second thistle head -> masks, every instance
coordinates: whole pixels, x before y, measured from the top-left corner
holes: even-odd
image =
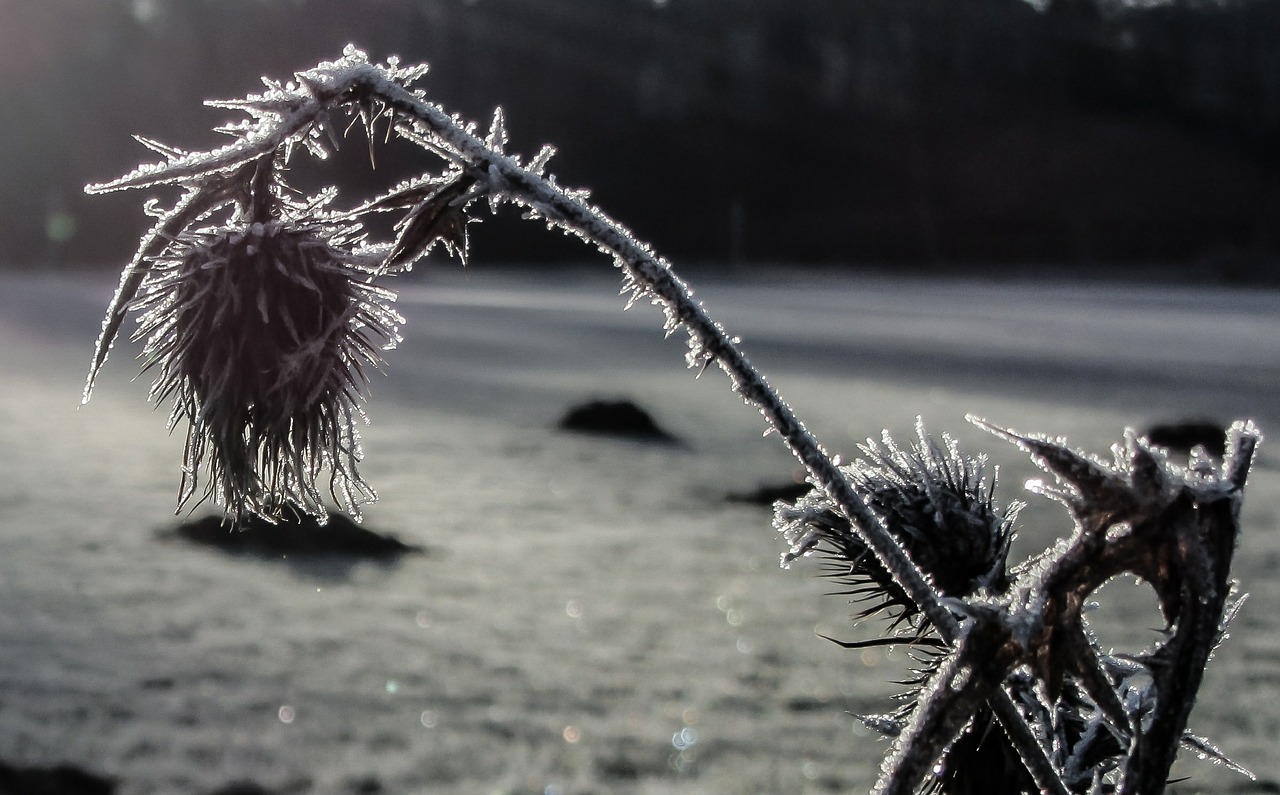
[[[146,367],[159,370],[151,394],[158,399],[174,396],[173,422],[188,421],[181,503],[193,497],[204,479],[203,498],[213,497],[234,518],[251,512],[273,519],[289,503],[311,514],[326,515],[317,481],[324,469],[330,472],[330,492],[352,512],[375,496],[355,468],[361,455],[357,430],[365,364],[379,365],[381,350],[395,344],[400,317],[390,308],[394,295],[369,283],[371,276],[352,251],[351,230],[317,222],[266,220],[187,232],[155,262],[133,306],[142,312],[137,337],[144,338]]]
[[[870,441],[862,447],[863,457],[842,469],[852,486],[943,596],[964,597],[984,591],[999,592],[1008,586],[1006,560],[1013,534],[1013,521],[1021,504],[1000,507],[993,498],[994,482],[984,477],[985,459],[965,456],[951,439],[944,436],[940,445],[918,425],[918,440],[907,448],[901,447],[886,433],[878,445]],[[868,549],[860,534],[821,491],[816,489],[793,504],[778,503],[775,510],[775,525],[793,546],[784,561],[820,550],[828,560],[828,575],[851,586],[846,593],[869,603],[860,618],[887,610],[895,615],[894,624],[914,618],[918,611],[897,582]]]

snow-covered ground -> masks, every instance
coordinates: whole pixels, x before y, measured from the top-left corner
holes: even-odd
[[[872,631],[848,627],[850,608],[804,565],[782,572],[767,510],[723,502],[723,494],[790,479],[796,465],[714,370],[697,377],[683,368],[683,340],[662,338],[658,311],[643,305],[624,313],[614,273],[600,271],[486,272],[476,265],[466,274],[432,271],[401,282],[405,340],[373,385],[364,472],[383,496],[365,522],[429,550],[393,565],[318,566],[229,556],[160,537],[173,524],[182,438],[164,433],[166,411],[150,408],[128,347],[119,345],[89,405],[77,408],[85,367],[113,282],[112,276],[0,274],[0,760],[18,764],[70,763],[119,778],[121,793],[207,793],[240,779],[283,793],[701,793],[866,791],[885,747],[849,715],[890,709],[903,654],[846,651],[815,636],[860,637]],[[1280,294],[1255,290],[900,280],[841,274],[711,274],[692,280],[709,307],[830,449],[856,456],[856,443],[887,428],[906,439],[918,415],[1002,464],[1002,496],[1013,500],[1035,470],[1015,451],[963,422],[968,411],[1019,430],[1065,434],[1074,445],[1103,454],[1126,427],[1185,417],[1255,418],[1265,430],[1280,428]],[[1191,725],[1276,788],[1280,734],[1280,461],[1265,444],[1250,484],[1236,574],[1253,596],[1211,668]],[[688,444],[674,448],[571,435],[553,429],[565,408],[590,397],[630,396]],[[1106,642],[1137,648],[1157,621],[1149,595],[1122,582],[1104,589],[1097,625]],[[1070,527],[1058,506],[1031,498],[1014,558],[1036,552]],[[1248,791],[1248,781],[1190,758],[1174,772],[1193,777],[1176,791]]]

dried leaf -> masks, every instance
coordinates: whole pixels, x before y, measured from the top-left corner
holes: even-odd
[[[467,203],[456,201],[467,195],[476,184],[475,178],[463,175],[452,182],[435,190],[423,201],[415,206],[399,225],[399,234],[384,264],[388,270],[409,265],[423,255],[438,241],[443,242],[448,250],[466,264],[468,241],[466,227],[470,220],[466,212]]]

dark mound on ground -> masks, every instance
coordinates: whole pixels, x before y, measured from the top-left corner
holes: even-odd
[[[272,791],[255,782],[246,780],[233,782],[219,788],[209,793],[209,795],[275,795]]]
[[[93,774],[73,766],[64,764],[49,768],[28,767],[22,768],[0,761],[0,795],[112,795],[116,790],[116,784],[114,780]]]
[[[752,491],[746,492],[732,492],[725,495],[725,500],[729,502],[750,504],[771,508],[778,500],[792,503],[813,489],[812,485],[806,482],[791,482],[768,484],[762,484]]]
[[[313,782],[308,776],[300,776],[280,785],[276,788],[270,788],[250,779],[240,779],[229,782],[207,793],[207,795],[300,795],[304,793],[313,791]],[[358,788],[349,788],[341,791],[355,795],[365,795],[366,791]]]
[[[675,436],[658,425],[651,415],[632,401],[623,399],[611,401],[595,400],[584,403],[569,409],[559,422],[558,427],[563,430],[639,440],[672,443],[680,441]]]
[[[326,556],[370,559],[388,561],[405,554],[424,552],[422,548],[404,543],[394,537],[368,529],[341,515],[331,515],[323,526],[311,515],[290,519],[273,524],[256,516],[233,524],[214,516],[183,523],[174,528],[173,535],[186,541],[215,547],[228,553],[270,556],[291,556],[314,557]]]
[[[1187,454],[1196,446],[1201,446],[1211,455],[1220,459],[1225,455],[1225,445],[1226,429],[1222,424],[1203,419],[1193,419],[1181,421],[1155,424],[1146,429],[1144,435],[1151,444],[1175,452]]]

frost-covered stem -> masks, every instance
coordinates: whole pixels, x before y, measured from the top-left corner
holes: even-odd
[[[943,662],[927,686],[911,717],[910,725],[896,740],[892,751],[882,766],[883,774],[873,790],[873,795],[911,795],[950,745],[967,725],[975,712],[997,691],[1020,652],[996,610],[973,610],[957,642],[955,652]]]
[[[955,643],[960,634],[959,625],[932,585],[853,488],[836,463],[720,325],[713,321],[688,287],[667,264],[622,225],[545,178],[525,169],[458,125],[448,114],[392,81],[376,86],[376,93],[394,109],[417,120],[489,176],[490,190],[537,212],[550,221],[577,234],[613,255],[634,281],[663,302],[670,313],[692,335],[698,354],[716,361],[729,376],[736,393],[759,410],[820,487],[858,531],[864,541],[947,643]],[[989,697],[994,711],[1017,746],[1041,792],[1068,795],[1041,744],[1037,741],[1007,693],[999,689]]]
[[[443,111],[396,84],[388,82],[377,87],[379,96],[396,110],[414,118],[490,176],[490,189],[545,216],[548,220],[573,231],[613,255],[635,281],[664,302],[671,313],[693,336],[699,352],[714,360],[729,374],[736,392],[759,410],[821,487],[856,526],[883,565],[897,577],[905,592],[948,641],[956,637],[958,629],[952,614],[940,603],[938,594],[840,472],[838,466],[720,326],[710,318],[684,282],[652,250],[638,242],[627,229],[597,209],[569,195],[564,189],[525,169],[462,128]]]
[[[625,227],[548,179],[525,168],[467,130],[461,122],[399,83],[380,67],[365,63],[298,74],[304,89],[290,93],[271,109],[277,120],[215,152],[175,157],[162,167],[144,168],[115,182],[87,187],[90,193],[181,180],[200,174],[230,173],[257,158],[271,154],[310,125],[327,116],[331,106],[380,99],[392,114],[410,119],[425,133],[453,149],[490,195],[510,200],[583,237],[614,256],[636,283],[664,303],[671,316],[689,331],[701,356],[716,360],[729,375],[737,393],[759,409],[815,480],[865,538],[871,550],[946,641],[953,642],[959,629],[951,613],[942,605],[938,593],[849,484],[834,461],[723,330],[706,313],[689,289],[651,249],[640,243]],[[105,330],[91,370],[90,381],[103,362],[115,328]],[[134,263],[144,262],[153,242],[163,245],[165,236],[156,235],[145,243]],[[118,294],[123,300],[119,315],[133,292],[122,289]]]
[[[1052,795],[1072,795],[1036,735],[1028,725],[1009,693],[1001,688],[996,694],[988,699],[988,703],[1041,793]]]
[[[953,644],[961,633],[956,619],[942,603],[936,590],[857,493],[836,463],[720,325],[710,317],[685,283],[648,247],[638,242],[631,232],[599,210],[575,198],[559,186],[522,167],[465,130],[440,109],[392,82],[378,86],[378,96],[398,111],[414,118],[490,176],[490,190],[537,212],[550,221],[572,231],[614,256],[634,281],[662,301],[670,313],[692,336],[699,354],[718,363],[729,376],[736,393],[759,410],[820,487],[850,521],[879,560],[946,641]],[[1058,795],[1068,793],[1043,748],[1033,735],[1007,693],[999,689],[989,696],[994,711],[1017,746],[1040,790]]]
[[[394,112],[414,120],[434,137],[456,150],[477,174],[487,178],[487,192],[525,206],[611,253],[637,283],[660,299],[696,341],[699,352],[716,360],[729,375],[737,393],[758,408],[817,482],[860,531],[882,564],[897,577],[906,593],[948,642],[957,637],[958,627],[950,612],[943,607],[936,591],[849,484],[833,460],[718,324],[713,322],[688,288],[652,250],[640,243],[625,227],[549,180],[523,167],[466,130],[459,121],[404,87],[377,66],[362,64],[329,71],[299,74],[306,91],[292,93],[276,111],[278,121],[216,152],[175,157],[162,167],[142,169],[118,181],[86,188],[91,193],[165,182],[178,182],[200,174],[229,173],[275,151],[330,111],[330,106],[359,97],[378,98]],[[184,226],[190,219],[190,204],[178,206],[145,242],[124,279],[141,280],[143,263],[167,242],[167,221],[180,216]],[[91,378],[104,361],[111,335],[105,331],[93,364]],[[113,306],[108,320],[120,314],[134,290],[120,289],[121,306]]]
[[[169,212],[161,219],[150,233],[143,238],[133,259],[122,274],[120,284],[106,313],[82,396],[82,404],[88,402],[97,374],[105,362],[112,343],[126,315],[130,298],[135,294],[147,275],[152,258],[165,248],[191,221],[210,208],[198,193],[189,193]]]

